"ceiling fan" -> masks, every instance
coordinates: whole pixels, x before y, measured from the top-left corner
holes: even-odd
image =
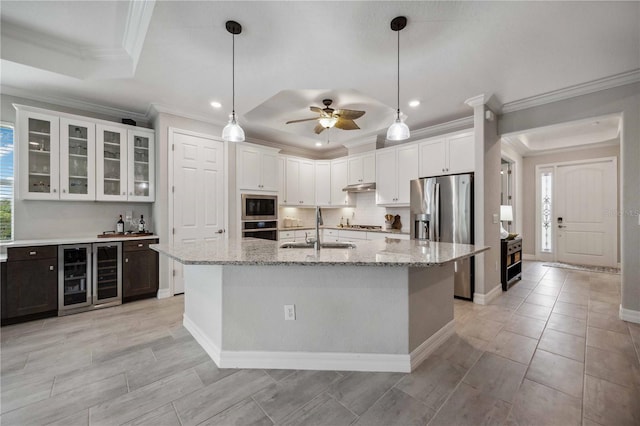
[[[356,130],[361,128],[355,123],[354,120],[361,117],[365,114],[365,111],[352,110],[346,109],[336,109],[329,107],[332,103],[332,99],[324,99],[323,102],[326,108],[311,106],[310,110],[320,114],[317,117],[290,121],[285,123],[287,124],[317,120],[318,122],[314,129],[315,133],[319,134],[326,129],[334,127],[344,130]]]

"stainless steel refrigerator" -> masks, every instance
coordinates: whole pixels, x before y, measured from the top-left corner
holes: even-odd
[[[454,175],[422,178],[411,181],[410,215],[411,238],[441,242],[474,244],[473,174]],[[474,259],[472,257],[455,262],[454,293],[455,297],[472,300],[474,288]]]

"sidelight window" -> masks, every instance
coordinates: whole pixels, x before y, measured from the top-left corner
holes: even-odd
[[[552,217],[553,213],[552,196],[552,184],[553,172],[550,170],[540,172],[540,193],[541,197],[540,201],[541,233],[541,252],[551,253],[553,245],[552,242]]]

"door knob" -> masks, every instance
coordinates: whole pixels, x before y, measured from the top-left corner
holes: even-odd
[[[558,225],[558,228],[566,228],[566,226],[564,225]]]

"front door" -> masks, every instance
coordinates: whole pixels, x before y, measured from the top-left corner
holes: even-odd
[[[593,162],[587,162],[580,164],[561,165],[557,166],[556,207],[554,214],[557,246],[557,261],[562,262],[589,265],[615,267],[617,263],[617,182],[616,173],[617,167],[615,159],[604,159]]]
[[[208,137],[184,133],[176,130],[173,135],[174,152],[173,159],[173,221],[174,233],[173,238],[174,244],[186,244],[215,239],[221,237],[224,230],[224,143]],[[179,262],[174,262],[174,294],[184,293],[182,266]]]

